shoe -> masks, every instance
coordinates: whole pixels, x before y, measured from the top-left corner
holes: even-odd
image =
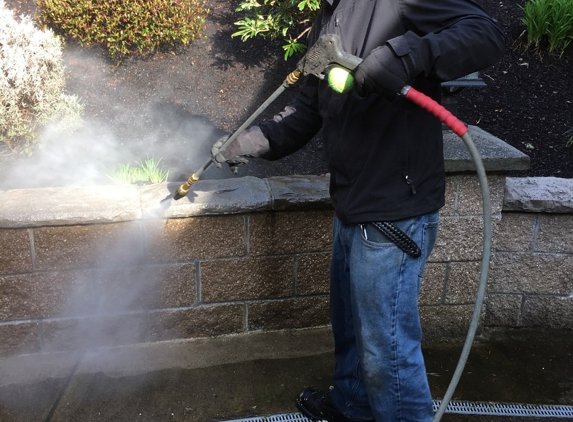
[[[310,419],[315,421],[338,422],[374,422],[372,421],[365,421],[347,418],[335,407],[331,400],[330,391],[325,393],[315,388],[308,388],[303,391],[296,400],[296,405],[303,415]]]

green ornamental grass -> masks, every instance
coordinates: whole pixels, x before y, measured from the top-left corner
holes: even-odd
[[[130,164],[121,164],[106,174],[115,184],[134,184],[161,183],[167,180],[170,172],[162,167],[160,158],[157,162],[154,158],[147,158],[144,162],[139,162],[134,167]]]
[[[564,134],[566,138],[567,142],[567,146],[573,146],[573,128],[567,130]]]
[[[573,40],[573,0],[528,0],[522,8],[524,15],[522,19],[527,29],[527,37],[528,45],[532,45],[539,49],[546,42],[549,52],[559,52],[561,55]]]

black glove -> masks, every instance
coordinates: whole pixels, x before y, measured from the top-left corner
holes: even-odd
[[[365,97],[372,93],[380,94],[389,99],[393,99],[410,80],[409,76],[402,58],[397,56],[389,45],[387,44],[373,50],[357,68],[354,75],[356,92],[362,97]]]
[[[218,165],[226,162],[235,175],[237,174],[239,166],[248,163],[247,157],[252,157],[256,158],[261,157],[266,153],[270,151],[270,144],[258,126],[252,126],[239,134],[224,150],[221,150],[222,145],[229,137],[228,135],[221,138],[212,146],[211,153],[213,161]]]

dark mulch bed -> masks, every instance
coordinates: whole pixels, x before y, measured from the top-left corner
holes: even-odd
[[[171,168],[170,180],[182,180],[207,160],[210,146],[218,137],[235,129],[281,84],[284,78],[294,67],[296,60],[283,61],[280,43],[256,39],[244,43],[231,36],[237,16],[234,10],[236,1],[209,0],[210,13],[203,33],[207,38],[194,41],[190,47],[174,51],[161,51],[148,57],[131,57],[117,66],[106,58],[105,52],[98,48],[84,49],[70,42],[65,50],[68,92],[78,95],[85,104],[86,127],[73,137],[59,137],[45,141],[45,148],[31,158],[18,158],[20,167],[14,172],[13,159],[5,160],[0,171],[0,188],[54,185],[66,183],[105,183],[107,179],[100,173],[114,162],[123,163],[153,155]],[[482,73],[489,88],[467,89],[458,94],[458,116],[467,123],[477,125],[531,156],[531,169],[511,175],[573,177],[573,148],[567,147],[564,132],[573,127],[572,47],[562,57],[526,50],[519,6],[525,0],[509,0],[501,3],[493,0],[479,0],[480,4],[503,25],[507,38],[507,53],[501,62]],[[272,163],[255,159],[239,173],[261,177],[291,174],[321,174],[327,171],[323,160],[322,143],[319,136],[302,150],[284,159]],[[281,109],[297,93],[295,88],[280,97],[261,117],[268,118]],[[18,12],[34,13],[34,0],[7,0],[6,4]],[[231,177],[230,170],[210,168],[204,178]]]
[[[468,123],[477,125],[508,143],[531,157],[531,166],[528,171],[515,173],[516,176],[551,176],[569,178],[573,177],[573,147],[567,147],[567,137],[563,134],[573,126],[573,49],[570,45],[562,56],[540,53],[525,49],[526,42],[525,25],[521,23],[522,13],[518,5],[525,5],[525,0],[509,0],[500,2],[495,0],[478,0],[491,15],[498,20],[504,29],[507,41],[507,52],[499,63],[483,72],[483,77],[490,88],[463,91],[459,97],[459,116]]]

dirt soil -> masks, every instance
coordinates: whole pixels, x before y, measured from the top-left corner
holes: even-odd
[[[84,119],[87,127],[71,140],[63,138],[44,147],[46,151],[56,144],[54,155],[61,156],[57,167],[84,169],[93,165],[86,160],[95,160],[100,164],[96,173],[118,154],[123,162],[153,155],[171,168],[170,180],[183,180],[208,158],[209,146],[223,134],[232,132],[277,89],[296,63],[296,59],[284,61],[279,42],[256,39],[244,43],[230,35],[237,29],[233,24],[239,16],[234,12],[237,0],[208,0],[210,12],[203,31],[204,39],[196,40],[191,46],[173,51],[160,51],[148,57],[131,57],[119,64],[111,62],[101,48],[84,49],[70,41],[64,51],[68,93],[77,94],[85,105]],[[573,127],[573,88],[571,83],[573,68],[573,49],[571,45],[561,57],[526,49],[520,6],[526,0],[477,0],[503,26],[507,39],[507,52],[500,63],[481,73],[488,88],[468,88],[456,95],[458,117],[468,124],[477,125],[532,157],[530,170],[509,174],[513,176],[540,176],[573,177],[573,147],[567,147],[565,132]],[[321,174],[327,171],[323,158],[321,139],[319,135],[301,151],[275,162],[252,160],[239,174],[261,177],[294,174]],[[39,172],[33,166],[44,159],[32,156],[15,160],[29,167],[16,174],[16,187],[64,184],[78,182],[81,171],[70,171],[63,177],[45,177],[54,172],[53,164],[41,164]],[[297,93],[295,87],[285,93],[263,113],[262,118],[268,118],[283,108]],[[34,0],[6,0],[6,4],[18,13],[35,14]],[[212,168],[204,177],[233,177],[229,170]],[[11,159],[1,164],[0,177],[14,165]],[[36,173],[44,175],[42,181],[33,181]]]

